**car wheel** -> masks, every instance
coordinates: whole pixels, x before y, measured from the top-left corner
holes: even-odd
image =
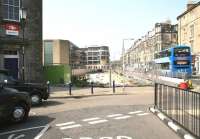
[[[18,104],[16,105],[15,105],[12,111],[11,117],[11,121],[15,123],[21,122],[27,119],[28,118],[28,114],[29,112],[28,107],[24,104]]]
[[[40,95],[38,94],[34,94],[32,95],[31,96],[31,101],[32,105],[36,105],[40,104],[42,100]]]

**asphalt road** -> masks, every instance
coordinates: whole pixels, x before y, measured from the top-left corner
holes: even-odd
[[[21,124],[11,125],[1,125],[0,132],[0,139],[33,139],[31,138],[39,139],[40,135],[42,139],[60,139],[64,138],[71,139],[138,139],[180,139],[177,135],[160,121],[157,117],[150,113],[148,109],[153,103],[153,88],[131,88],[131,94],[97,96],[74,98],[71,97],[67,98],[66,97],[60,98],[52,98],[45,102],[39,107],[32,108],[30,117],[27,122]],[[46,133],[44,129],[48,129]]]

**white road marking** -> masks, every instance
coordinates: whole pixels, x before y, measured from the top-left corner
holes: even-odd
[[[89,121],[99,120],[101,118],[97,117],[94,117],[96,118],[91,118],[83,119],[82,121],[86,122]]]
[[[35,116],[37,114],[35,112],[31,111],[29,112],[29,116]]]
[[[168,122],[168,126],[169,126],[174,130],[177,132],[178,129],[181,129],[172,122]]]
[[[70,124],[75,124],[75,122],[73,121],[71,122],[64,123],[56,124],[57,127],[61,126],[72,125]]]
[[[15,139],[25,138],[24,137],[26,136],[23,134],[20,135],[14,138]]]
[[[88,123],[90,124],[96,124],[101,123],[108,122],[108,120],[97,120],[99,121],[94,121]]]
[[[25,136],[24,134],[19,135],[15,137],[13,137],[17,134],[12,134],[7,138],[10,139],[18,139],[26,137]]]
[[[186,134],[185,136],[184,134],[184,139],[195,139],[195,138],[188,134]]]
[[[40,139],[44,134],[50,127],[49,123],[48,125],[46,125],[44,129],[35,137],[33,138],[36,139]]]
[[[111,114],[113,115],[111,115],[106,116],[110,118],[115,117],[122,116],[124,114]]]
[[[166,118],[162,113],[158,113],[160,114],[157,114],[160,119],[163,120]]]
[[[136,114],[139,116],[143,116],[151,114],[149,113],[142,113],[140,114]]]
[[[15,135],[16,134],[11,134],[8,138],[8,139],[12,139]]]
[[[83,125],[77,124],[75,125],[68,126],[62,127],[61,126],[60,130],[71,129],[72,128],[81,127]]]
[[[128,116],[124,116],[113,118],[117,120],[130,118],[132,116],[126,115]]]
[[[136,114],[144,112],[142,111],[136,111],[132,112],[127,113],[129,114]]]
[[[41,128],[44,128],[46,126],[37,126],[39,127],[34,127],[22,129],[18,130],[14,130],[6,132],[0,133],[0,135],[4,135],[18,132],[30,130]]]

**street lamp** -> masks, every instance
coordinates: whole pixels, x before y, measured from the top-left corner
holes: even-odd
[[[20,11],[20,23],[22,31],[22,41],[23,41],[22,45],[21,49],[22,47],[22,79],[24,82],[25,78],[25,68],[24,70],[25,64],[25,58],[24,57],[25,53],[24,49],[26,48],[24,48],[25,42],[25,28],[27,16],[27,9],[25,8],[21,8]]]
[[[122,69],[123,73],[123,93],[125,90],[125,49],[124,42],[129,40],[130,41],[135,39],[133,38],[125,38],[127,39],[123,39],[122,50],[122,59],[123,65]]]

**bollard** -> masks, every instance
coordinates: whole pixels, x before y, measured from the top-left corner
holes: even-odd
[[[72,95],[71,91],[72,83],[69,83],[69,95],[71,96]]]
[[[47,88],[49,94],[50,92],[50,81],[47,81]]]
[[[95,83],[91,82],[91,93],[93,96],[94,92],[94,84]]]
[[[113,93],[115,93],[115,80],[113,80]]]

